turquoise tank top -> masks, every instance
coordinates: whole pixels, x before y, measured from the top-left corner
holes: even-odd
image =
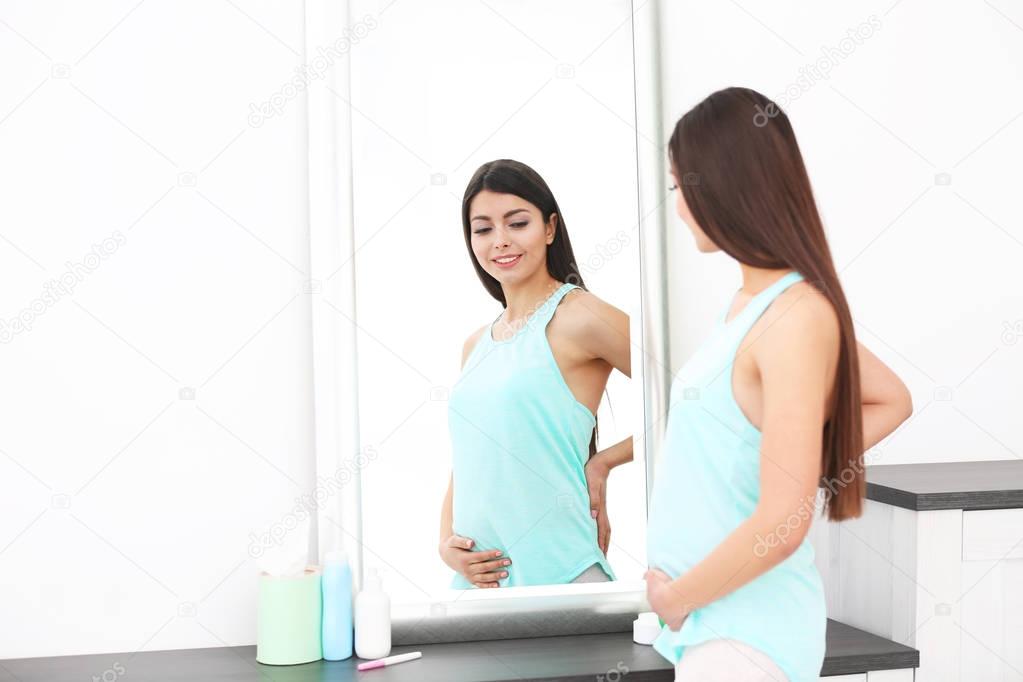
[[[753,512],[759,498],[761,432],[747,420],[735,400],[730,384],[735,355],[745,335],[774,299],[803,276],[792,271],[753,297],[733,320],[726,322],[727,309],[710,336],[677,374],[672,382],[663,451],[657,468],[648,517],[648,565],[676,578],[702,560]],[[691,613],[677,632],[664,625],[653,646],[664,658],[677,665],[685,647],[718,638],[738,639],[768,655],[793,682],[818,681],[825,651],[826,611],[823,586],[814,562],[814,550],[807,536],[789,558],[733,592]]]
[[[453,532],[475,540],[474,550],[500,550],[512,560],[507,577],[498,581],[500,587],[567,583],[596,563],[614,580],[615,576],[597,541],[596,521],[591,516],[584,469],[596,421],[592,411],[576,399],[564,379],[547,340],[546,328],[563,296],[577,285],[563,283],[526,321],[513,337],[504,341],[493,340],[492,327],[485,330],[465,362],[461,375],[449,395],[449,428],[453,454]],[[474,586],[456,572],[450,586],[458,590]]]

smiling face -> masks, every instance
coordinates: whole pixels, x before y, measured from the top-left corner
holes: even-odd
[[[676,201],[676,212],[689,228],[693,235],[698,251],[705,253],[711,253],[721,250],[718,246],[708,238],[693,216],[683,196],[682,185],[675,171],[672,169],[671,174],[675,187]]]
[[[546,270],[546,247],[553,241],[557,216],[553,213],[548,223],[544,222],[540,211],[536,206],[516,195],[482,190],[472,199],[469,210],[471,243],[474,255],[485,271],[503,284],[525,281],[539,268]]]

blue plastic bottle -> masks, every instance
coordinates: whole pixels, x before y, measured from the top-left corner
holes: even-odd
[[[343,660],[351,657],[353,653],[353,631],[352,572],[344,550],[327,552],[322,578],[322,644],[323,658],[330,661]]]

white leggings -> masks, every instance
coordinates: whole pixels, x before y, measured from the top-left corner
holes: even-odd
[[[583,572],[570,582],[575,583],[604,582],[610,581],[609,577],[604,571],[599,564],[594,563]]]
[[[675,669],[675,682],[788,682],[788,678],[768,656],[759,650],[741,641],[729,639],[714,639],[695,645],[685,647],[681,658]]]

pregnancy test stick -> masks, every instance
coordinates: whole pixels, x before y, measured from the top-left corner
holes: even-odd
[[[422,655],[422,651],[418,651],[382,658],[367,662],[361,663],[357,665],[357,670],[361,671],[384,667],[420,658]]]

